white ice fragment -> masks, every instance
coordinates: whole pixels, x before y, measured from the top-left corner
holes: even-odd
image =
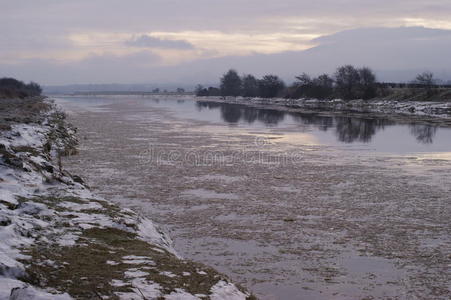
[[[143,272],[139,270],[135,269],[130,269],[130,270],[125,272],[125,276],[131,278],[137,278],[144,277],[150,275],[146,272]]]
[[[177,275],[172,273],[173,272],[171,272],[165,271],[161,272],[158,274],[172,278],[177,277]]]
[[[120,287],[125,286],[128,284],[123,281],[114,279],[113,278],[111,285],[116,287]]]
[[[196,300],[200,299],[200,298],[196,296],[189,293],[182,289],[175,289],[175,291],[168,295],[166,295],[163,297],[167,300]]]
[[[213,300],[225,300],[223,299],[232,300],[244,300],[249,296],[245,294],[238,289],[234,284],[226,282],[221,280],[211,288],[211,292],[210,299]]]
[[[155,264],[149,257],[141,256],[137,256],[132,255],[128,256],[124,256],[123,259],[124,259],[123,262],[125,264],[146,264],[155,265]]]
[[[9,282],[10,285],[11,286],[3,291],[2,283],[0,280],[0,299],[19,300],[46,300],[50,299],[55,300],[67,300],[74,299],[66,293],[62,294],[52,294],[38,289],[33,287],[24,285],[22,282],[16,280],[16,282]],[[10,287],[16,285],[16,286],[12,288]]]
[[[76,211],[87,210],[92,210],[103,209],[103,207],[97,202],[91,202],[83,204],[71,202],[64,202],[59,204],[60,207],[68,208],[68,209]]]
[[[168,235],[161,231],[158,231],[156,227],[151,220],[145,218],[141,218],[138,227],[138,233],[141,239],[152,244],[159,246],[165,249],[169,252],[179,257],[178,255],[171,245],[172,242]]]
[[[142,296],[146,299],[153,299],[157,298],[161,296],[161,286],[156,283],[146,280],[143,278],[137,278],[132,281],[132,285],[136,294]]]
[[[78,235],[71,232],[69,232],[60,237],[57,242],[60,246],[74,246],[79,237]]]

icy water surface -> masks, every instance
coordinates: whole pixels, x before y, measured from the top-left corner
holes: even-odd
[[[451,245],[450,229],[451,157],[451,129],[421,124],[401,124],[385,119],[293,113],[235,105],[193,100],[186,97],[116,97],[58,97],[57,102],[70,112],[70,120],[78,127],[81,140],[81,154],[66,159],[65,163],[73,173],[82,175],[96,191],[106,197],[149,216],[164,226],[173,237],[176,249],[184,256],[211,265],[249,288],[261,299],[447,299],[450,287]]]

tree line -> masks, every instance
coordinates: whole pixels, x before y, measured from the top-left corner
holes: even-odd
[[[200,85],[197,86],[195,91],[197,96],[233,96],[256,97],[272,98],[280,96],[286,87],[284,82],[276,75],[266,75],[259,79],[254,76],[249,74],[241,77],[238,74],[236,70],[231,69],[227,73],[223,75],[220,81],[220,88],[213,87],[205,88]]]
[[[399,87],[418,88],[424,89],[430,97],[433,94],[434,90],[438,86],[433,74],[429,72],[420,74],[409,84],[405,84],[389,83],[382,83],[378,82],[376,76],[372,70],[366,67],[358,68],[351,65],[346,65],[338,68],[333,75],[325,74],[313,77],[305,73],[295,77],[295,82],[288,86],[276,75],[265,75],[261,79],[249,74],[240,76],[236,70],[231,69],[221,77],[219,88],[213,87],[204,88],[201,84],[197,86],[195,92],[197,96],[234,96],[272,98],[276,97],[297,99],[302,98],[331,99],[338,98],[346,100],[359,99],[369,99],[387,96],[387,90],[391,87],[398,85]]]
[[[31,82],[27,84],[23,82],[13,78],[0,78],[0,98],[23,98],[41,95],[42,89],[39,84],[35,83],[36,82]]]

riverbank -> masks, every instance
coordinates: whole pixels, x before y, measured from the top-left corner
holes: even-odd
[[[230,282],[227,278],[210,268],[198,263],[182,259],[173,248],[169,237],[150,220],[128,209],[124,209],[92,193],[81,178],[66,171],[61,162],[61,156],[73,154],[77,151],[76,129],[66,122],[64,113],[53,104],[41,97],[24,99],[0,100],[0,236],[2,242],[0,246],[0,299],[69,299],[74,298],[149,299],[161,298],[170,299],[247,299],[250,295]]]
[[[341,114],[374,117],[383,117],[395,120],[399,122],[413,122],[411,121],[447,126],[451,126],[451,101],[436,102],[414,101],[401,101],[381,99],[369,100],[356,100],[346,101],[338,99],[332,100],[305,99],[263,98],[227,97],[196,97],[198,100],[225,103],[239,104],[261,108],[269,108],[279,110],[294,112],[312,112],[322,114]]]

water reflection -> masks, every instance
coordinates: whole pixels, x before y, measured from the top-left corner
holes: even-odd
[[[251,107],[245,105],[220,103],[207,101],[198,101],[196,104],[199,111],[206,109],[220,109],[222,120],[230,124],[236,124],[240,122],[247,122],[249,125],[255,122],[259,122],[267,126],[274,126],[283,121],[288,116],[297,123],[305,125],[314,126],[322,131],[333,130],[339,141],[346,143],[360,142],[365,143],[369,143],[378,131],[382,130],[387,126],[397,125],[395,122],[387,119],[364,118],[335,116],[324,116],[317,113],[298,113],[286,112],[268,109],[259,109]],[[416,138],[418,142],[425,144],[432,144],[437,131],[438,127],[429,125],[419,124],[409,125],[411,134]]]
[[[409,126],[410,128],[411,134],[415,136],[417,140],[418,141],[424,144],[431,144],[433,143],[433,139],[436,134],[438,128],[439,127],[420,124],[414,124]]]
[[[382,130],[388,125],[394,125],[394,122],[384,119],[365,119],[361,118],[341,117],[335,117],[336,129],[336,133],[339,140],[343,142],[350,143],[357,141],[367,143],[369,143],[378,130]]]
[[[258,121],[269,126],[272,125],[276,125],[280,122],[284,120],[286,114],[285,112],[267,109],[257,109],[249,107],[244,105],[234,104],[229,104],[213,102],[203,101],[198,101],[196,104],[200,112],[203,109],[220,109],[222,118],[225,122],[230,123],[237,123],[243,120],[244,121],[251,124]]]
[[[221,113],[221,115],[224,121],[230,123],[237,123],[241,120],[242,116],[242,110],[240,109],[236,109],[235,107],[231,106],[222,106],[220,107]]]

